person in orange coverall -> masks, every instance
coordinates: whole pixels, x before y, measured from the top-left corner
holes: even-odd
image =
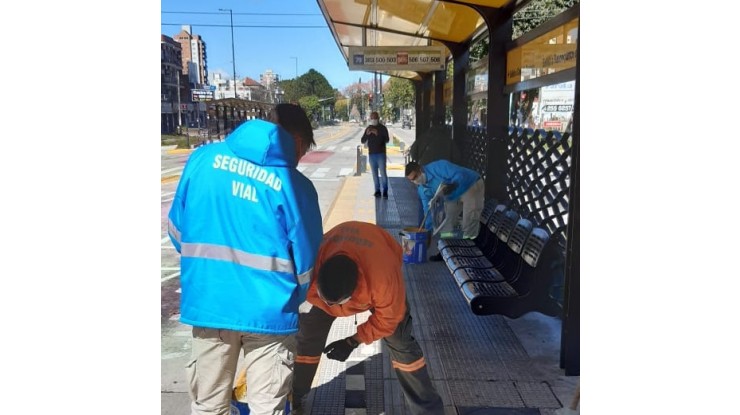
[[[412,320],[405,291],[405,284],[402,272],[402,250],[398,242],[388,233],[377,225],[355,221],[340,223],[324,235],[318,254],[306,299],[312,306],[309,312],[299,314],[299,327],[293,384],[293,414],[302,414],[303,400],[310,390],[322,353],[326,353],[328,358],[344,362],[360,343],[370,344],[382,338],[390,351],[391,361],[412,414],[444,414],[443,403],[430,378],[422,350],[412,334]],[[334,342],[325,347],[330,328],[336,317],[352,316],[368,310],[372,311],[369,320],[357,326],[356,334]]]

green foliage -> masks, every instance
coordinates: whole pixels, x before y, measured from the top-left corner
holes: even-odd
[[[280,87],[285,91],[284,102],[298,103],[303,97],[314,96],[320,98],[327,98],[334,97],[336,93],[335,91],[322,74],[311,68],[308,72],[295,79],[284,80],[279,82]]]
[[[530,31],[560,13],[570,8],[577,3],[579,3],[579,0],[533,0],[526,7],[514,14],[513,19],[513,30],[512,39],[515,39]],[[488,54],[489,44],[487,33],[471,46],[470,51],[470,59],[471,63],[480,60]]]
[[[334,108],[335,116],[340,119],[347,121],[348,117],[349,108],[348,108],[350,100],[348,98],[344,98],[336,101]]]
[[[280,87],[284,92],[283,102],[290,103],[297,103],[300,97],[297,87],[297,81],[292,79],[289,80],[283,80],[278,83]]]
[[[391,103],[392,107],[397,108],[402,108],[413,107],[415,104],[415,92],[413,84],[410,80],[402,78],[392,77],[384,90],[384,97],[385,103]]]
[[[178,139],[182,137],[177,135],[172,135],[162,134],[161,137],[161,145],[163,146],[176,144]]]
[[[317,115],[321,109],[318,97],[314,95],[309,95],[311,96],[307,96],[301,97],[298,101],[299,105],[303,108],[309,117],[310,119],[312,115]]]
[[[385,123],[387,123],[395,118],[395,113],[396,113],[397,112],[393,110],[395,109],[387,104],[383,105],[382,110],[381,108],[380,114]]]
[[[514,14],[513,34],[513,38],[517,38],[537,27],[546,21],[552,18],[558,14],[568,9],[578,2],[577,0],[534,0],[526,7]]]

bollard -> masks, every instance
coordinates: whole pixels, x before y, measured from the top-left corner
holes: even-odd
[[[361,167],[362,155],[362,149],[361,145],[357,145],[356,158],[356,169],[355,176],[360,176],[362,171]]]

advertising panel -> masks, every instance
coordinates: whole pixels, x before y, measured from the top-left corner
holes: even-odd
[[[394,47],[365,47],[349,46],[349,61],[348,66],[350,70],[366,71],[371,72],[381,70],[426,71],[445,70],[446,49],[442,46]]]
[[[541,36],[525,44],[507,52],[507,60],[506,83],[509,85],[576,67],[576,44],[578,36],[578,17]]]

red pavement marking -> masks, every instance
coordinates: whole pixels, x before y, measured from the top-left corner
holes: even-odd
[[[335,152],[329,151],[313,151],[308,153],[302,158],[298,161],[301,163],[321,163],[327,158]]]

